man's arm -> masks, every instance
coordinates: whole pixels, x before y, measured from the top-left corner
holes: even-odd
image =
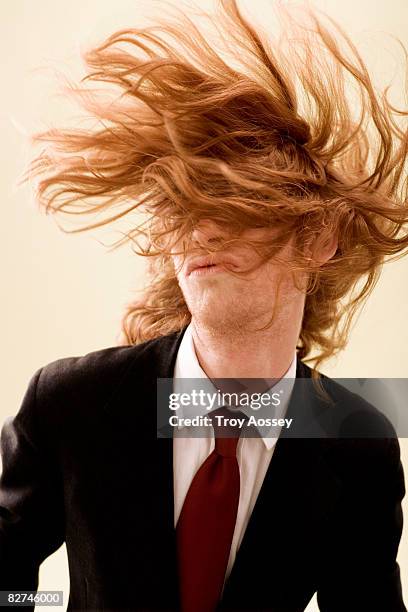
[[[363,440],[351,442],[351,447],[358,448],[359,444],[365,456],[363,462],[364,468],[360,467],[355,454],[351,453],[351,468],[355,473],[350,486],[345,485],[342,502],[336,518],[333,536],[327,543],[327,557],[322,560],[323,569],[320,585],[317,591],[317,599],[321,612],[402,612],[406,612],[402,597],[399,567],[396,560],[403,524],[401,501],[405,495],[404,476],[400,456],[398,439],[394,438],[387,440]]]
[[[1,438],[2,471],[0,479],[0,590],[6,591],[37,590],[39,566],[45,558],[59,548],[64,541],[64,521],[62,485],[58,462],[55,455],[51,452],[52,444],[50,432],[46,430],[36,402],[37,386],[43,369],[39,369],[32,377],[18,413],[13,419],[8,419],[2,429]]]

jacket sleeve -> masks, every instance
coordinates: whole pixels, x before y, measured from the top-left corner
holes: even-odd
[[[64,541],[64,521],[62,483],[56,453],[52,451],[55,441],[43,418],[44,406],[37,406],[37,390],[42,372],[42,367],[32,376],[19,411],[15,417],[7,420],[2,427],[1,442],[2,470],[0,480],[0,591],[37,591],[39,567],[43,560],[59,548]]]
[[[401,502],[405,494],[404,477],[400,456],[398,438],[366,441],[362,447],[365,458],[365,469],[360,469],[357,460],[352,468],[355,472],[351,487],[345,487],[343,502],[340,504],[335,523],[337,527],[333,536],[327,543],[320,584],[317,590],[317,600],[321,612],[407,612],[403,601],[399,566],[396,561],[403,523]],[[355,446],[361,445],[361,439]]]

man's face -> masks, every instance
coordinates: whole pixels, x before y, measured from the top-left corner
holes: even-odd
[[[273,312],[279,282],[279,297],[276,305],[274,329],[279,330],[279,325],[288,325],[290,318],[296,327],[303,313],[305,293],[298,290],[293,283],[292,277],[283,264],[273,259],[261,264],[258,268],[240,277],[233,275],[223,266],[228,266],[232,271],[241,272],[261,262],[261,256],[252,248],[238,240],[209,255],[205,248],[216,246],[221,241],[231,237],[214,222],[205,220],[201,222],[194,232],[185,257],[181,254],[174,254],[172,258],[176,270],[178,282],[194,321],[200,325],[212,330],[236,332],[256,330],[269,322]],[[246,229],[241,235],[242,239],[262,240],[265,245],[272,244],[277,232],[274,228]],[[293,250],[294,236],[279,253],[279,259],[290,260]]]

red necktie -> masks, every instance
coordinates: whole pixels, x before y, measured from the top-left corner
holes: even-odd
[[[192,481],[184,502],[176,528],[181,608],[182,612],[211,612],[215,610],[221,596],[236,521],[240,490],[240,477],[236,451],[241,430],[237,427],[219,426],[214,416],[212,420],[215,437],[215,448],[199,468]],[[229,418],[246,418],[242,412],[232,412],[224,407],[212,412],[211,416],[220,415]]]

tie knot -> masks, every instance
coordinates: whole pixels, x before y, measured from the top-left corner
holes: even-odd
[[[224,406],[211,413],[212,423],[215,439],[215,451],[219,454],[226,457],[235,457],[238,441],[245,423],[248,420],[245,414],[237,410],[231,410]]]

